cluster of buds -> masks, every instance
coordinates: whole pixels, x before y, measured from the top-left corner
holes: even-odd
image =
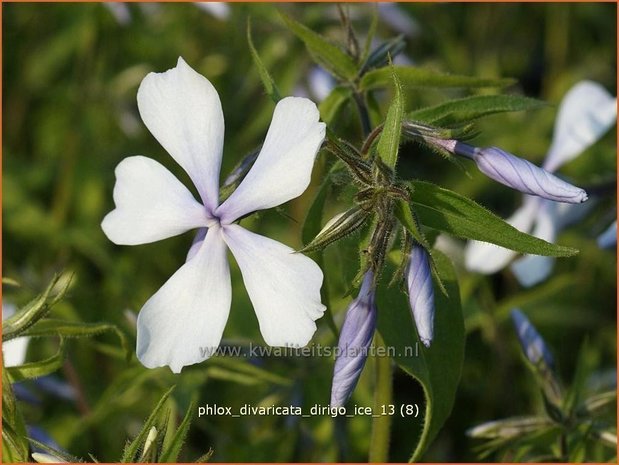
[[[342,406],[354,389],[365,363],[376,325],[375,291],[383,270],[386,256],[398,231],[402,231],[404,262],[394,277],[402,277],[404,286],[408,292],[411,312],[418,336],[424,346],[429,350],[434,334],[434,291],[432,275],[432,259],[427,241],[411,233],[404,225],[400,225],[396,211],[396,204],[403,201],[410,205],[412,194],[406,184],[399,181],[393,168],[384,164],[382,159],[372,153],[373,143],[382,129],[378,127],[370,134],[360,150],[334,137],[329,137],[325,148],[338,157],[359,189],[354,199],[356,205],[331,219],[312,241],[300,250],[304,252],[319,250],[357,231],[370,222],[372,228],[361,260],[362,265],[358,278],[363,277],[358,297],[349,305],[338,343],[340,355],[336,361],[332,389],[331,406]],[[461,141],[470,135],[470,128],[447,130],[412,121],[404,121],[401,126],[403,135],[457,160],[456,156],[474,161],[481,172],[498,182],[521,192],[560,202],[579,203],[587,200],[587,192],[522,159],[495,147],[485,148],[474,147]],[[411,210],[412,218],[416,222],[415,214]]]

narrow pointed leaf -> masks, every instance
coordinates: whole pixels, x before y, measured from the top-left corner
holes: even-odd
[[[514,79],[502,78],[482,78],[450,74],[445,73],[425,68],[399,66],[395,66],[395,72],[402,83],[403,87],[424,87],[447,88],[473,88],[496,87],[505,87],[514,83]],[[361,90],[368,90],[387,87],[391,81],[391,72],[389,66],[367,72],[361,80],[360,84]]]
[[[37,337],[53,336],[72,337],[91,337],[106,332],[113,332],[119,339],[122,347],[127,359],[130,359],[133,350],[129,347],[128,342],[126,337],[115,325],[106,323],[91,323],[73,322],[54,319],[43,319],[23,333],[24,336]]]
[[[545,102],[527,97],[512,95],[486,95],[468,97],[449,101],[435,106],[423,108],[411,112],[406,116],[412,119],[440,125],[452,125],[458,123],[468,123],[473,120],[500,113],[530,110],[546,106]]]
[[[281,99],[281,95],[273,79],[264,64],[253,44],[251,32],[251,24],[248,19],[247,28],[247,40],[252,58],[266,92],[276,104]]]
[[[433,343],[429,349],[418,343],[415,327],[412,320],[408,300],[405,294],[379,286],[377,301],[378,308],[390,310],[386,312],[379,312],[378,328],[387,346],[394,347],[396,355],[394,360],[404,371],[415,378],[422,386],[425,398],[424,416],[415,421],[423,423],[421,435],[413,433],[410,438],[411,442],[417,442],[410,461],[420,461],[427,448],[434,439],[451,413],[463,363],[465,332],[457,282],[455,272],[448,259],[438,251],[433,251],[433,255],[445,281],[449,297],[435,290],[435,299],[436,311]]]
[[[135,463],[139,456],[140,449],[143,445],[151,429],[160,418],[162,416],[166,402],[174,389],[174,386],[163,395],[153,410],[144,424],[140,432],[133,441],[132,441],[126,446],[120,461],[122,463]]]
[[[2,327],[2,337],[3,341],[7,341],[18,336],[46,315],[50,310],[52,306],[62,298],[68,289],[71,280],[67,279],[62,288],[54,295],[50,294],[60,280],[62,274],[57,274],[52,279],[43,293],[40,294],[12,316],[3,322]]]
[[[290,30],[300,39],[304,42],[310,54],[317,63],[336,76],[351,82],[357,76],[357,66],[352,58],[336,46],[320,35],[303,25],[299,23],[283,13],[280,13],[282,18]]]
[[[10,378],[7,370],[3,365],[2,370],[2,456],[5,463],[25,462],[29,461],[28,454],[28,444],[26,438],[26,428],[22,414],[17,405]]]
[[[392,77],[394,89],[394,95],[389,108],[380,138],[378,142],[377,149],[378,154],[386,166],[395,172],[402,129],[403,105],[402,87],[397,74],[393,72]]]
[[[449,190],[424,181],[411,181],[414,191],[412,202],[422,224],[426,226],[458,237],[488,242],[522,253],[561,257],[568,257],[579,253],[576,249],[547,242],[518,230],[490,211],[468,198]]]
[[[61,337],[59,348],[56,354],[46,359],[40,361],[25,363],[26,364],[6,368],[13,383],[14,382],[21,381],[25,379],[33,379],[50,374],[60,369],[64,362],[65,352],[64,339]]]
[[[192,401],[181,423],[175,433],[169,445],[162,453],[159,461],[162,463],[176,463],[190,426],[192,417],[195,413],[196,402]]]

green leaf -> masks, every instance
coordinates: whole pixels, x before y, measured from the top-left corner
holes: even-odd
[[[395,172],[402,129],[403,105],[402,87],[399,79],[396,73],[392,72],[392,79],[394,87],[394,95],[389,108],[380,138],[377,145],[377,150],[378,154],[384,163]]]
[[[522,253],[548,256],[567,257],[577,254],[578,250],[572,248],[550,243],[538,238],[522,232],[518,230],[490,211],[468,198],[449,190],[424,181],[411,181],[411,185],[414,189],[412,201],[415,210],[419,216],[421,223],[428,227],[439,230],[458,237],[488,242]]]
[[[66,279],[61,288],[55,295],[51,295],[52,291],[60,280],[62,274],[56,274],[52,279],[43,293],[40,294],[12,316],[3,322],[2,327],[2,338],[4,342],[19,336],[47,314],[55,303],[62,299],[70,284],[71,278]]]
[[[61,337],[58,351],[54,355],[46,359],[40,361],[27,363],[17,366],[9,367],[5,368],[8,372],[12,382],[21,381],[25,379],[32,379],[47,375],[60,369],[64,362],[65,352],[64,339]]]
[[[176,463],[188,432],[191,421],[196,409],[196,402],[192,401],[181,423],[175,433],[169,445],[162,453],[159,459],[159,462],[164,463]]]
[[[25,434],[23,435],[16,433],[12,426],[3,420],[2,427],[2,458],[3,463],[29,462],[28,449],[28,445],[25,439]]]
[[[253,61],[256,67],[265,90],[272,100],[276,103],[281,99],[281,95],[273,79],[264,64],[253,44],[251,33],[251,24],[248,18],[247,27],[247,39]]]
[[[469,76],[456,75],[444,73],[425,68],[395,66],[394,70],[404,87],[423,87],[446,88],[473,88],[496,87],[505,87],[514,83],[514,79],[504,78],[480,78]],[[360,85],[361,90],[368,90],[386,87],[392,80],[390,67],[384,67],[366,73],[361,80]]]
[[[342,106],[352,95],[352,91],[350,87],[341,85],[335,87],[325,99],[320,104],[318,108],[322,120],[328,125],[332,124],[338,112]]]
[[[24,462],[29,462],[28,451],[29,447],[26,438],[27,433],[22,414],[17,405],[8,371],[3,365],[2,367],[2,454],[3,462],[7,463]]]
[[[433,251],[433,255],[443,277],[450,297],[446,297],[443,293],[435,291],[435,305],[434,338],[430,347],[426,348],[419,342],[413,322],[408,300],[404,293],[378,286],[377,305],[379,309],[378,328],[388,348],[393,346],[395,353],[394,360],[403,370],[412,376],[422,385],[426,403],[422,433],[411,457],[411,461],[419,460],[449,416],[453,405],[463,363],[465,334],[456,276],[452,266],[448,259],[438,251]]]
[[[311,56],[316,62],[334,75],[350,82],[354,80],[357,75],[357,66],[352,58],[332,43],[328,41],[320,35],[281,12],[279,13],[287,26],[296,36],[304,42]]]
[[[378,14],[378,8],[376,4],[372,4],[372,10],[371,21],[367,33],[361,58],[361,62],[365,62],[370,53],[371,48],[373,40],[375,36],[378,24],[379,15]]]
[[[583,397],[586,385],[586,381],[592,370],[594,365],[591,360],[595,358],[587,338],[585,339],[580,348],[575,370],[570,387],[564,398],[563,411],[568,415],[572,414],[580,402]]]
[[[174,388],[174,385],[164,394],[155,407],[144,424],[140,432],[133,441],[132,441],[126,446],[120,461],[122,463],[134,463],[139,458],[140,450],[144,443],[151,429],[155,424],[155,423],[160,421],[163,416],[165,416],[164,407]]]
[[[536,109],[547,105],[545,102],[527,97],[510,95],[485,95],[481,96],[473,96],[449,101],[435,106],[423,108],[410,112],[407,116],[411,119],[442,125],[452,125],[456,123],[467,123],[473,120],[486,116],[501,113]]]
[[[29,328],[23,335],[33,337],[57,336],[68,337],[91,337],[109,331],[113,332],[119,339],[128,361],[131,357],[133,351],[129,346],[126,336],[113,324],[103,323],[91,323],[73,322],[54,319],[42,319],[34,326]]]
[[[245,384],[267,383],[275,385],[288,386],[292,384],[292,380],[274,373],[243,360],[236,360],[232,358],[224,357],[211,358],[209,365],[206,369],[211,376],[234,381],[239,381]]]

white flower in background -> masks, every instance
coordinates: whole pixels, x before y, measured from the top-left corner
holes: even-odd
[[[194,5],[203,11],[222,21],[227,20],[230,15],[230,7],[227,3],[223,2],[194,2]]]
[[[556,120],[552,143],[543,165],[544,169],[553,173],[564,164],[574,159],[603,136],[616,121],[616,100],[599,84],[589,81],[581,81],[571,88],[565,96],[560,106]],[[569,224],[577,220],[591,208],[590,204],[574,205],[558,204],[541,198],[525,195],[522,206],[506,221],[519,230],[553,243],[559,231]],[[492,244],[469,240],[465,252],[465,265],[469,270],[487,274],[495,273],[508,265],[518,253]],[[554,258],[534,255],[525,255],[513,263],[511,269],[521,284],[528,287],[537,284],[548,277],[554,264]]]
[[[224,119],[218,94],[210,82],[179,57],[177,66],[165,73],[149,73],[140,84],[137,98],[140,115],[152,134],[187,173],[199,192],[202,204],[163,166],[150,158],[135,156],[124,159],[116,169],[116,183],[113,194],[116,207],[102,222],[103,231],[115,244],[129,245],[150,243],[197,228],[202,228],[185,263],[143,306],[137,319],[137,356],[144,365],[151,368],[168,365],[175,372],[211,357],[219,345],[231,306],[231,279],[226,252],[228,247],[237,261],[266,342],[273,346],[302,346],[308,343],[316,329],[315,320],[321,317],[325,309],[320,300],[323,273],[313,261],[281,243],[253,233],[236,224],[239,219],[255,211],[274,207],[301,195],[309,184],[314,160],[325,136],[325,124],[319,121],[319,113],[314,103],[304,98],[288,97],[277,103],[266,138],[256,162],[238,187],[226,201],[219,205],[219,181],[224,135]]]
[[[18,366],[24,364],[26,356],[27,348],[30,337],[18,337],[2,343],[3,362],[5,367],[9,367]],[[17,309],[15,305],[7,302],[2,302],[2,321],[14,315]]]

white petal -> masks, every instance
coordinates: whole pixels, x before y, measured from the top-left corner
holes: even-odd
[[[193,258],[185,263],[146,303],[139,314],[137,324],[137,355],[143,365],[152,368],[168,365],[175,373],[181,372],[182,367],[200,362],[214,354],[220,342],[229,313],[231,301],[231,286],[229,268],[221,228],[214,226],[209,229],[201,248]]]
[[[224,237],[240,268],[244,282],[258,318],[261,332],[268,345],[298,347],[306,345],[312,337],[316,329],[314,321],[321,317],[325,309],[320,300],[320,289],[323,279],[323,275],[319,267],[309,258],[278,242],[251,232],[235,224],[224,226]]]
[[[191,260],[197,253],[200,249],[205,238],[208,230],[207,228],[200,228],[195,235],[190,248],[188,252],[186,257],[186,261]]]
[[[224,119],[220,101],[216,90],[207,79],[193,70],[183,59],[179,57],[177,66],[163,73],[149,73],[143,80],[139,88],[137,97],[140,114],[144,122],[153,135],[168,152],[186,171],[196,186],[205,204],[212,213],[218,205],[219,178],[224,136]]]
[[[550,274],[553,268],[556,258],[536,255],[526,255],[512,263],[511,269],[520,283],[526,287],[530,287],[546,279]],[[539,210],[535,227],[532,232],[532,235],[549,242],[554,242],[557,234],[556,223],[553,213],[553,209],[543,206]]]
[[[325,135],[325,124],[318,121],[319,113],[315,104],[308,99],[296,97],[288,97],[281,100],[276,106],[271,124],[261,151],[255,163],[245,178],[229,198],[216,211],[223,224],[228,224],[248,213],[277,206],[302,194],[309,184],[314,161]]]
[[[209,224],[210,220],[206,208],[195,200],[187,188],[164,167],[154,160],[141,156],[135,156],[124,159],[115,169],[116,179],[113,195],[116,208],[105,217],[101,225],[104,232],[111,241],[117,244],[130,245],[149,243],[177,235],[189,230]]]
[[[600,85],[591,81],[581,81],[569,90],[562,100],[555,123],[555,128],[552,143],[543,166],[548,171],[554,171],[564,164],[576,157],[603,136],[616,121],[617,113],[617,101]]]
[[[477,241],[469,241],[465,248],[465,266],[468,270],[478,272],[484,274],[492,274],[504,268],[518,253],[514,251],[489,243]],[[523,232],[529,232],[535,219],[539,203],[539,199],[529,196],[525,196],[524,204],[509,218],[505,221],[517,229]]]
[[[2,343],[3,362],[5,367],[11,367],[21,365],[25,362],[28,343],[30,338],[28,337],[19,337]],[[2,302],[2,319],[4,320],[14,315],[17,309],[14,304],[7,302]]]

